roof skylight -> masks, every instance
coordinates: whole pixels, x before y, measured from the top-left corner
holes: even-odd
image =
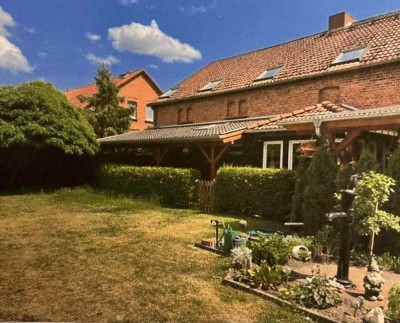
[[[257,77],[254,81],[258,81],[263,80],[270,79],[272,78],[277,74],[283,69],[283,66],[278,67],[269,69],[266,70]]]
[[[216,81],[211,81],[209,82],[204,86],[198,90],[199,92],[202,91],[209,91],[215,88],[215,87],[219,85],[222,80],[214,80]]]
[[[351,62],[360,61],[367,50],[367,47],[364,47],[360,48],[344,51],[332,62],[332,65],[346,63]]]
[[[171,89],[161,95],[159,98],[167,98],[174,94],[174,93],[178,91],[175,89]]]

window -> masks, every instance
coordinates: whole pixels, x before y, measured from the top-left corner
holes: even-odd
[[[193,122],[192,117],[192,108],[187,108],[186,111],[186,121],[189,122]]]
[[[332,62],[332,65],[340,64],[345,63],[351,62],[360,61],[367,50],[367,47],[366,47],[355,49],[344,51]]]
[[[178,110],[178,123],[183,123],[185,120],[184,112],[185,114],[185,112],[183,108],[179,109]]]
[[[178,110],[178,123],[189,123],[193,122],[192,117],[192,108],[181,108],[179,109]]]
[[[239,103],[239,116],[247,116],[247,101],[245,100],[240,100]]]
[[[236,116],[237,115],[236,111],[236,107],[235,102],[228,102],[227,107],[227,118],[231,118]]]
[[[216,81],[212,81],[208,83],[204,86],[198,90],[199,92],[204,91],[209,91],[213,89],[217,86],[219,85],[222,80],[214,80]]]
[[[265,70],[263,73],[258,76],[255,80],[256,81],[264,80],[273,78],[277,74],[283,69],[283,66],[279,67],[278,67]]]
[[[161,95],[159,98],[168,98],[173,95],[173,94],[177,92],[177,90],[175,89],[171,89]]]
[[[133,101],[128,101],[127,106],[128,104],[128,108],[130,112],[130,119],[133,120],[137,120],[137,102]]]
[[[152,107],[150,106],[146,106],[146,117],[145,121],[148,122],[153,122],[154,120],[154,112]]]
[[[282,168],[283,164],[283,141],[266,141],[268,142],[264,142],[263,161],[263,168]]]

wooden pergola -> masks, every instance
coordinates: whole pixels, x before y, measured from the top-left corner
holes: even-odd
[[[322,139],[326,141],[334,152],[336,156],[340,156],[341,152],[346,151],[352,155],[354,141],[364,133],[372,131],[394,131],[398,132],[400,129],[400,106],[392,106],[390,107],[380,108],[364,110],[360,110],[334,115],[315,116],[312,118],[294,121],[284,121],[278,123],[289,131],[299,135],[310,134],[315,134]],[[336,145],[335,138],[344,134],[344,138]]]

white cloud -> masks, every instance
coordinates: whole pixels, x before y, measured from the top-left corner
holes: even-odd
[[[48,56],[48,54],[44,52],[38,52],[38,56],[42,58],[44,58]]]
[[[12,72],[31,72],[33,69],[26,58],[18,47],[11,43],[7,37],[10,35],[6,27],[12,27],[16,25],[11,15],[6,12],[0,7],[0,69],[6,69]]]
[[[36,30],[34,28],[30,28],[26,27],[24,28],[25,30],[26,31],[31,34],[35,33]]]
[[[9,34],[7,30],[6,31],[6,26],[12,27],[15,26],[15,23],[11,15],[6,12],[0,6],[0,35],[5,36],[9,36]]]
[[[148,67],[152,69],[157,69],[160,67],[158,65],[154,64],[149,64]]]
[[[100,40],[101,38],[101,36],[99,35],[88,32],[87,31],[86,36],[90,41],[91,41],[95,42]]]
[[[215,8],[215,5],[211,5],[207,6],[202,5],[198,7],[193,7],[191,8],[191,12],[194,14],[200,13],[204,13],[211,9]]]
[[[134,4],[136,4],[140,1],[136,0],[120,0],[120,3],[123,5],[128,6]]]
[[[171,63],[176,61],[189,63],[196,59],[201,59],[202,57],[200,52],[188,44],[179,42],[179,40],[167,35],[160,30],[155,20],[152,20],[151,25],[147,26],[134,22],[129,25],[124,25],[120,27],[116,27],[108,29],[108,38],[112,40],[112,44],[118,51],[128,51],[134,53],[159,57],[165,62]]]
[[[111,55],[102,58],[91,53],[89,53],[86,57],[89,62],[96,65],[104,64],[111,65],[116,64],[120,61],[117,58]]]
[[[30,72],[34,69],[30,65],[28,61],[22,53],[20,49],[13,44],[4,36],[0,35],[0,69],[7,69],[14,73],[19,71],[24,72]]]

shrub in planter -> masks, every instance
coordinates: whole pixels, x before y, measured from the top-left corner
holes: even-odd
[[[252,214],[256,214],[267,217],[281,220],[289,214],[291,209],[290,203],[294,190],[295,174],[293,171],[280,169],[266,169],[246,167],[239,167],[225,166],[219,169],[216,180],[215,203],[216,210],[222,212],[227,212],[235,214],[243,214],[247,209]]]
[[[183,208],[188,207],[193,202],[196,180],[200,178],[200,174],[197,170],[160,167],[141,167],[112,164],[105,164],[100,167],[95,175],[94,186],[120,194],[129,195],[141,198],[157,198],[163,206]]]
[[[275,234],[269,237],[260,236],[259,241],[254,242],[250,245],[253,252],[253,256],[254,260],[257,264],[261,264],[264,260],[270,267],[277,265],[283,265],[287,264],[292,254],[292,246],[288,240],[281,235]]]
[[[335,290],[331,283],[327,278],[317,277],[310,278],[306,281],[308,282],[297,285],[279,289],[279,293],[281,298],[295,301],[299,303],[304,306],[314,308],[323,309],[331,307],[335,307],[341,304],[341,299],[339,295]]]
[[[287,281],[288,276],[285,272],[283,266],[279,265],[269,266],[266,262],[262,262],[260,266],[255,265],[253,269],[248,270],[250,277],[251,282],[257,287],[261,287],[263,289],[276,289],[278,286]]]

